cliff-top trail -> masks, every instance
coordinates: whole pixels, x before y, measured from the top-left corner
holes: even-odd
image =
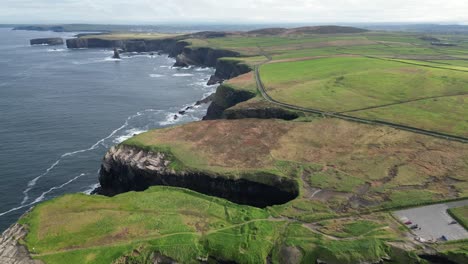
[[[98,193],[109,196],[75,194],[63,196],[39,205],[18,221],[29,233],[19,241],[26,246],[33,258],[48,263],[387,263],[468,263],[468,245],[464,239],[446,242],[441,238],[423,239],[411,232],[411,228],[431,229],[430,224],[403,222],[391,212],[399,209],[468,198],[468,106],[468,64],[466,60],[467,38],[463,35],[436,36],[453,46],[433,45],[433,39],[422,34],[377,32],[348,27],[324,26],[288,29],[274,28],[244,32],[204,32],[182,35],[130,33],[87,35],[67,40],[68,48],[113,48],[122,52],[162,52],[176,58],[175,66],[182,67],[193,65],[217,68],[209,83],[220,83],[204,121],[150,131],[134,137],[110,149],[103,160]],[[468,217],[465,206],[443,213],[453,225],[466,225]]]

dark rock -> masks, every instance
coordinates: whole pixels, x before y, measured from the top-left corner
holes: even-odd
[[[121,59],[119,52],[116,47],[115,49],[114,47],[114,54],[112,58],[115,59]]]
[[[177,114],[175,115],[174,115],[173,119],[176,120],[179,118]]]
[[[187,106],[185,109],[185,111],[192,109],[193,109],[193,106]]]
[[[186,111],[182,111],[184,110],[177,112],[181,115],[185,115],[186,113]]]
[[[176,57],[177,63],[176,61],[177,67],[181,67],[180,65],[187,65],[187,66],[191,65],[207,67],[216,67],[219,59],[225,57],[238,57],[241,55],[236,52],[224,50],[217,50],[210,48],[193,48],[185,47],[180,55]]]
[[[222,59],[217,62],[215,76],[219,79],[225,80],[230,79],[249,72],[253,70],[249,67],[249,66],[239,62],[240,61],[232,60],[228,60]]]
[[[128,40],[130,41],[125,41],[124,46],[124,50],[127,52],[137,52],[139,53],[148,51],[145,41],[141,40]]]
[[[215,93],[212,94],[206,97],[201,100],[198,101],[194,104],[197,106],[203,104],[209,103],[212,102],[213,98],[214,100],[215,94]]]
[[[223,82],[224,80],[215,75],[212,75],[207,83],[207,85],[213,85],[218,84]]]
[[[186,188],[205,194],[226,199],[239,204],[245,204],[262,208],[268,206],[285,203],[296,198],[299,192],[297,181],[265,172],[257,172],[255,178],[263,182],[252,181],[248,174],[235,179],[231,179],[219,174],[193,171],[174,171],[171,167],[172,162],[168,154],[151,152],[128,146],[120,145],[111,149],[105,156],[101,167],[99,180],[102,187],[100,194],[111,196],[130,191],[143,191],[152,186],[159,185]]]
[[[63,39],[61,38],[40,38],[36,39],[31,39],[30,42],[31,45],[63,45],[64,43]]]
[[[243,119],[248,118],[269,119],[274,119],[293,120],[298,118],[301,116],[296,112],[290,111],[283,108],[277,107],[265,107],[261,108],[250,108],[230,109],[226,109],[223,113],[223,117],[227,119]]]
[[[241,102],[243,102],[255,97],[255,93],[247,91],[240,90],[236,90],[228,86],[224,85],[221,85],[218,87],[212,102],[208,109],[207,113],[203,120],[210,120],[223,118],[224,110],[225,110]]]

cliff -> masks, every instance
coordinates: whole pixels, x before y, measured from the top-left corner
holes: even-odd
[[[15,224],[4,232],[0,238],[0,263],[5,264],[38,264],[42,263],[41,261],[33,260],[30,255],[26,247],[19,242],[24,239],[27,234],[26,230],[21,224]]]
[[[277,204],[282,204],[295,198],[298,194],[297,185],[293,180],[285,179],[269,173],[260,173],[263,175],[256,175],[258,179],[254,181],[250,175],[244,175],[234,178],[222,174],[185,168],[180,170],[174,168],[177,163],[170,154],[162,152],[154,152],[131,146],[121,145],[110,149],[103,159],[99,180],[101,185],[100,194],[113,195],[130,191],[142,191],[151,186],[157,185],[187,188],[201,193],[226,199],[241,204],[246,204],[258,207],[264,207]]]
[[[217,119],[224,118],[224,110],[225,110],[241,102],[243,102],[255,97],[257,95],[250,91],[236,89],[228,85],[220,85],[217,89],[212,102],[207,111],[207,113],[203,120],[212,120]]]
[[[240,57],[239,53],[227,50],[207,48],[193,48],[188,46],[191,44],[178,38],[173,38],[146,40],[113,40],[101,38],[89,38],[83,37],[79,38],[69,39],[66,41],[67,47],[71,49],[86,48],[99,48],[120,49],[124,52],[160,52],[165,53],[172,57],[176,58],[175,67],[186,67],[190,66],[211,67],[217,68],[215,74],[211,79],[209,84],[215,84],[251,71],[251,67],[234,60],[220,60],[221,58],[230,57]]]
[[[64,43],[63,39],[61,38],[40,38],[36,39],[31,39],[30,42],[31,45],[63,45]]]
[[[101,38],[75,38],[73,39],[69,39],[66,41],[67,47],[71,49],[86,48],[107,48],[111,49],[116,48],[123,50],[125,52],[155,52],[160,51],[169,54],[169,56],[174,57],[181,53],[182,53],[184,47],[190,44],[186,42],[177,40],[178,39],[165,39],[143,40],[113,40]]]

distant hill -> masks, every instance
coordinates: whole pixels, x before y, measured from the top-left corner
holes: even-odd
[[[326,34],[361,33],[369,30],[358,28],[353,27],[335,26],[307,26],[309,27],[287,28],[270,28],[255,30],[247,32],[248,34],[253,35],[287,35],[308,34]]]

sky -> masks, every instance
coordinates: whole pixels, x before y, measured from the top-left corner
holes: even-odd
[[[127,23],[131,24],[142,23],[148,24],[164,22],[168,23],[187,22],[210,22],[238,24],[251,23],[335,23],[339,22],[346,23],[409,22],[413,23],[426,22],[468,24],[468,0],[313,0],[166,0],[37,0],[0,0],[0,23],[99,23],[116,24]]]

